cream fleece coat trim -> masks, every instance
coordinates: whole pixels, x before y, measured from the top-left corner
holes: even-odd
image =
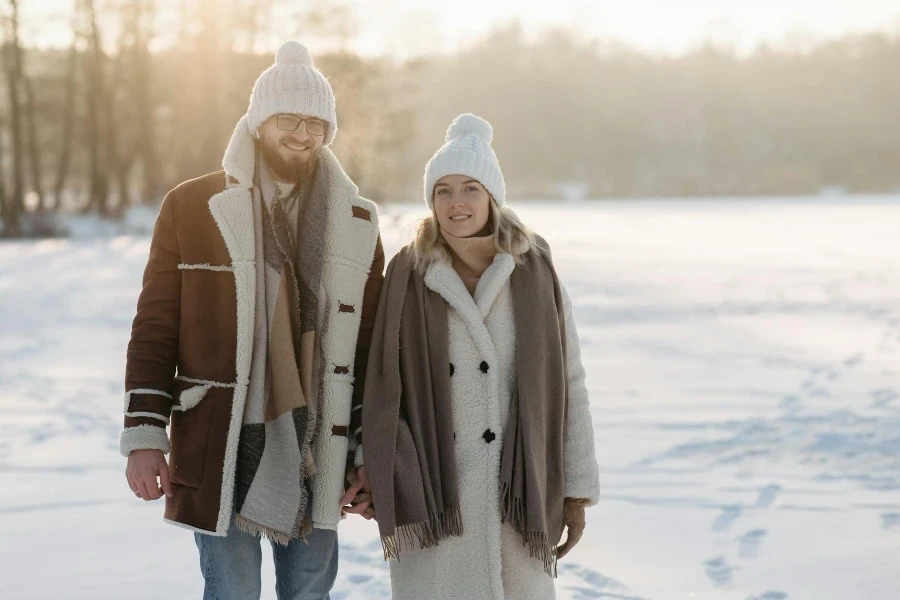
[[[229,265],[211,265],[207,263],[202,263],[200,264],[179,264],[177,269],[184,270],[205,270],[225,272],[233,272],[234,268]]]
[[[209,385],[198,385],[182,392],[179,398],[179,405],[173,406],[172,410],[187,411],[197,406],[213,386]]]
[[[215,533],[220,536],[227,535],[231,519],[240,431],[247,391],[253,335],[253,318],[255,307],[255,274],[254,270],[255,250],[252,205],[249,189],[228,188],[209,200],[210,211],[219,229],[233,263],[236,290],[237,324],[236,381],[225,451],[220,504]]]
[[[232,388],[237,385],[234,383],[226,383],[208,380],[192,378],[187,376],[178,375],[175,379],[189,383],[193,383],[199,385],[203,385],[211,387]]]
[[[124,457],[128,457],[133,450],[144,449],[156,449],[161,451],[166,455],[170,450],[170,443],[164,426],[159,427],[152,425],[143,424],[123,429],[120,435],[119,450]]]
[[[123,414],[127,417],[138,418],[152,418],[161,421],[167,425],[169,422],[169,417],[162,415],[158,413],[143,411],[127,411]]]

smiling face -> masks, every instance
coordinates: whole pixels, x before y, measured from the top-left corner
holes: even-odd
[[[311,172],[316,163],[325,138],[325,135],[313,135],[307,132],[307,128],[315,129],[315,123],[322,121],[306,115],[292,115],[301,119],[309,119],[310,123],[300,123],[295,131],[288,131],[279,127],[279,115],[273,115],[259,126],[259,144],[264,158],[275,180],[285,183],[295,183],[301,180]],[[287,125],[296,125],[296,119],[281,119]]]
[[[435,185],[433,199],[434,211],[442,231],[454,237],[469,237],[482,234],[487,227],[490,214],[490,195],[481,183],[471,177],[463,175],[448,175],[439,179]]]

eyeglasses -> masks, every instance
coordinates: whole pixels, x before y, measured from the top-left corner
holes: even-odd
[[[326,133],[327,123],[318,119],[303,119],[293,115],[277,115],[277,125],[279,129],[286,131],[296,131],[301,125],[305,123],[307,133],[311,135],[320,136]]]

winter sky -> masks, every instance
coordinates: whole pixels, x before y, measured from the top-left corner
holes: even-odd
[[[366,54],[393,54],[401,57],[436,52],[451,52],[501,25],[517,20],[529,34],[549,28],[563,28],[578,36],[620,41],[644,51],[679,55],[710,41],[735,47],[742,52],[749,52],[764,42],[779,45],[802,45],[810,41],[841,36],[846,33],[877,30],[900,30],[900,4],[895,0],[682,0],[551,0],[337,0],[331,4],[349,8],[346,26],[351,33],[353,50]],[[68,16],[74,0],[20,0],[24,33],[40,45],[66,45],[72,36]],[[290,19],[285,19],[283,12],[296,10],[297,2],[281,2],[268,14],[264,28],[272,33],[259,50],[270,51],[287,37],[309,37]],[[179,0],[158,0],[157,9],[180,11],[184,5]],[[171,31],[163,21],[157,24],[158,34]],[[219,0],[221,9],[231,2]],[[101,10],[105,5],[103,0],[97,0]]]

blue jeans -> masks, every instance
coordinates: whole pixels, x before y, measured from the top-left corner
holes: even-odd
[[[201,568],[205,581],[204,600],[259,600],[261,592],[261,568],[262,552],[259,538],[238,530],[233,521],[226,537],[218,537],[196,533],[195,540],[199,550]],[[276,579],[276,595],[279,600],[329,600],[329,593],[336,579],[338,563],[338,550],[337,531],[314,529],[307,537],[308,544],[301,540],[293,540],[286,546],[272,542]]]

